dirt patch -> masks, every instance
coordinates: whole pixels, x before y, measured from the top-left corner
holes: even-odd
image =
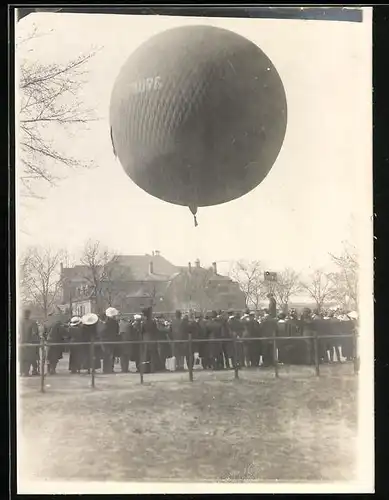
[[[295,373],[282,374],[277,381],[271,372],[251,371],[242,372],[240,381],[233,381],[233,372],[215,373],[196,373],[195,382],[191,384],[186,373],[149,375],[141,387],[137,374],[97,376],[95,391],[89,387],[90,379],[86,376],[58,376],[47,379],[47,394],[38,393],[39,380],[27,379],[22,382],[20,403],[21,411],[20,439],[24,447],[19,454],[20,472],[25,479],[117,481],[315,481],[350,480],[354,479],[357,405],[357,379],[348,367],[337,367],[318,378],[297,368]]]

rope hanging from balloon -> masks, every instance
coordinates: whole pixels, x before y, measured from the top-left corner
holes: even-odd
[[[194,226],[197,227],[198,225],[197,219],[196,217],[197,211],[197,207],[195,206],[189,206],[189,208],[192,214],[193,214],[194,220]]]

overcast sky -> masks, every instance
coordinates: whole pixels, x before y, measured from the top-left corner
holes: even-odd
[[[24,45],[20,55],[34,62],[65,62],[96,46],[103,47],[89,64],[88,82],[83,91],[86,105],[94,107],[101,120],[90,125],[90,130],[77,132],[72,137],[64,131],[54,138],[58,148],[80,158],[93,160],[100,166],[94,170],[70,172],[58,187],[48,190],[44,201],[32,201],[27,209],[20,206],[19,214],[27,233],[18,232],[19,245],[37,244],[60,248],[65,247],[76,255],[87,238],[95,238],[121,254],[145,254],[157,249],[174,264],[183,265],[198,258],[204,263],[242,259],[261,260],[267,268],[277,270],[287,266],[300,270],[328,266],[328,252],[340,252],[343,239],[359,245],[361,240],[369,238],[371,229],[371,18],[362,24],[308,21],[185,18],[173,17],[70,14],[32,14],[17,25],[17,37],[31,32],[34,26],[45,35]],[[122,65],[134,49],[154,34],[169,28],[189,24],[207,24],[230,29],[252,40],[271,58],[283,81],[288,101],[288,127],[282,150],[269,175],[254,191],[235,201],[215,207],[199,209],[197,229],[188,209],[163,202],[145,193],[128,178],[113,154],[109,134],[108,114],[110,95],[114,81]]]

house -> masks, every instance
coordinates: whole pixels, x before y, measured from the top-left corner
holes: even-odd
[[[179,272],[173,278],[167,292],[167,298],[174,310],[193,310],[197,311],[226,310],[230,309],[241,310],[245,308],[245,295],[241,290],[238,283],[226,276],[219,274],[217,270],[217,264],[215,261],[210,268],[201,267],[199,259],[197,259],[194,267],[189,262],[187,267],[181,267]]]
[[[101,312],[111,305],[123,313],[137,313],[147,306],[152,306],[155,313],[171,312],[178,310],[243,309],[245,304],[245,298],[237,283],[225,276],[218,274],[215,262],[210,269],[201,267],[198,259],[193,267],[190,262],[186,267],[174,266],[157,251],[144,255],[117,255],[106,266],[93,269],[80,265],[69,268],[61,267],[63,290],[62,304],[74,314],[81,315],[91,312]]]

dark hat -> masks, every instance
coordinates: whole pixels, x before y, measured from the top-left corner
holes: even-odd
[[[148,318],[152,315],[152,308],[150,305],[149,307],[142,309],[142,314]]]

